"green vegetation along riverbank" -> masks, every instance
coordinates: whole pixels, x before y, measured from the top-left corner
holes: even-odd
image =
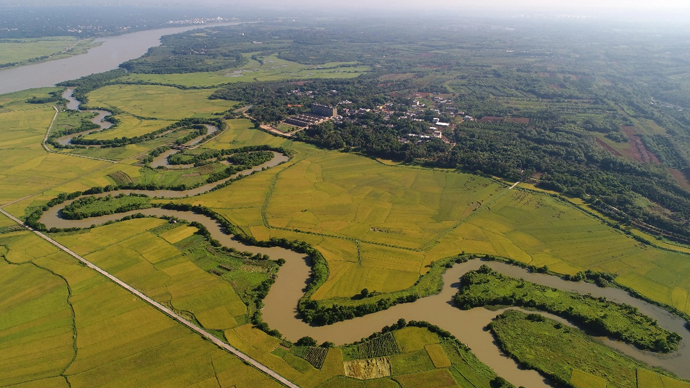
[[[501,306],[517,306],[549,312],[576,323],[592,334],[608,336],[634,345],[642,349],[647,349],[659,352],[669,352],[678,348],[681,338],[677,333],[672,333],[658,326],[656,321],[640,313],[632,306],[610,302],[603,298],[597,298],[564,291],[505,276],[484,265],[479,270],[469,272],[462,276],[459,292],[455,295],[454,300],[457,306],[462,309],[470,309],[474,307]]]
[[[537,314],[526,314],[518,311],[510,310],[498,316],[489,326],[500,348],[525,368],[536,370],[549,378],[553,385],[560,387],[577,387],[642,388],[637,381],[638,371],[649,372],[649,367],[606,346],[577,329],[571,328]],[[589,385],[583,384],[582,380],[587,380]],[[667,376],[667,372],[659,372]]]

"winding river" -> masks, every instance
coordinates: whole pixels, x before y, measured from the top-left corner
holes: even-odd
[[[196,221],[206,226],[213,238],[219,240],[223,245],[243,251],[270,255],[273,259],[283,258],[287,261],[281,268],[275,283],[264,301],[263,319],[271,328],[279,330],[287,339],[294,341],[304,336],[310,336],[319,341],[331,341],[337,344],[344,344],[359,340],[402,318],[409,320],[424,320],[443,328],[471,347],[473,352],[479,359],[516,386],[535,387],[548,387],[547,381],[535,371],[520,369],[514,361],[502,354],[494,343],[491,333],[485,330],[486,325],[502,311],[490,311],[480,307],[465,312],[452,306],[452,297],[457,291],[459,278],[468,271],[478,269],[483,263],[504,274],[559,289],[606,298],[610,300],[631,305],[657,320],[662,327],[680,334],[683,338],[678,351],[668,355],[659,355],[646,351],[641,351],[629,345],[602,338],[604,342],[628,355],[654,366],[660,366],[684,378],[690,378],[690,351],[688,344],[690,333],[684,328],[685,321],[661,308],[632,297],[624,291],[613,288],[600,288],[592,284],[568,282],[553,276],[532,273],[520,268],[501,263],[475,260],[455,265],[443,275],[444,286],[441,293],[406,304],[397,305],[387,310],[327,326],[313,327],[301,320],[296,308],[299,300],[303,294],[310,274],[309,257],[283,248],[267,248],[244,245],[226,233],[216,221],[204,215],[154,208],[81,220],[65,220],[59,217],[59,211],[73,201],[69,201],[46,211],[40,221],[48,227],[68,228],[73,227],[86,228],[137,213],[153,216],[172,216],[189,221]],[[136,193],[162,198],[178,198],[198,195],[209,191],[225,180],[186,191],[169,191],[123,190],[99,195]],[[275,152],[271,161],[233,176],[246,175],[286,162],[288,157]],[[559,318],[548,314],[543,315],[564,322]]]
[[[80,110],[81,103],[73,96],[74,88],[68,88],[63,92],[62,97],[67,100],[66,108],[69,110],[95,113],[96,114],[90,121],[100,128],[88,131],[75,133],[59,137],[56,140],[59,144],[65,146],[70,145],[73,139],[79,136],[84,136],[111,128],[113,124],[104,119],[113,114],[105,110]],[[152,168],[163,167],[170,169],[184,169],[194,167],[191,165],[170,165],[167,158],[181,151],[177,149],[171,149],[156,157],[151,164]],[[211,135],[219,131],[218,127],[206,124],[207,132],[183,144],[186,148],[191,149],[197,148],[207,136]],[[101,147],[99,146],[86,146],[89,147]],[[159,136],[162,136],[170,132],[167,132]]]

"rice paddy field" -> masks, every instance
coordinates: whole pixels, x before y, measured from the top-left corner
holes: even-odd
[[[129,115],[119,115],[115,117],[120,120],[120,122],[115,129],[95,132],[84,137],[88,139],[109,140],[121,137],[132,137],[141,136],[166,127],[174,123],[174,121],[166,120],[150,120],[142,119]]]
[[[21,92],[0,96],[0,121],[2,125],[0,132],[0,185],[0,205],[4,205],[29,195],[78,179],[95,171],[108,167],[108,163],[88,159],[76,158],[45,152],[41,144],[56,111],[49,105],[26,104],[25,100],[32,96],[47,96],[47,93],[57,89],[37,89]],[[96,181],[105,183],[105,179],[94,177]]]
[[[236,106],[234,102],[223,100],[209,100],[208,96],[212,94],[212,90],[183,90],[172,87],[149,85],[111,85],[96,90],[88,95],[90,106],[106,107],[115,107],[131,115],[149,119],[164,120],[179,120],[191,117],[207,117],[212,113],[226,111]]]
[[[659,302],[690,312],[688,300],[690,264],[685,253],[644,245],[596,219],[573,204],[543,193],[519,189],[510,190],[493,180],[450,171],[388,165],[357,155],[325,151],[250,129],[248,122],[232,121],[230,130],[208,145],[217,148],[262,144],[289,147],[297,153],[291,162],[240,181],[228,188],[182,201],[211,207],[258,239],[274,237],[303,240],[315,245],[329,261],[330,278],[313,297],[319,299],[350,298],[364,288],[381,292],[397,291],[412,286],[434,261],[463,252],[499,255],[564,274],[573,274],[588,269],[618,274],[617,282]]]
[[[274,55],[264,57],[261,63],[254,59],[248,59],[254,54],[244,54],[249,63],[241,67],[215,72],[209,72],[178,74],[131,74],[123,78],[123,82],[144,82],[191,86],[210,87],[230,83],[264,81],[275,81],[287,79],[344,78],[353,78],[370,71],[369,66],[358,66],[353,62],[340,62],[328,63],[317,66],[309,66],[281,59]]]
[[[23,387],[137,387],[144,385],[158,387],[181,386],[199,386],[280,387],[278,383],[199,337],[96,273],[27,231],[0,235],[0,294],[2,298],[3,318],[0,322],[0,371],[0,385]]]
[[[268,144],[293,151],[292,161],[240,180],[222,190],[174,201],[208,206],[257,239],[283,238],[305,241],[320,251],[329,263],[329,278],[312,297],[330,303],[348,303],[366,287],[370,292],[387,293],[410,289],[435,261],[464,252],[497,255],[569,275],[588,269],[618,274],[616,281],[651,299],[690,313],[690,262],[686,253],[641,244],[575,206],[546,193],[518,188],[512,190],[495,180],[453,171],[398,165],[353,154],[328,151],[253,129],[249,119],[228,120],[229,129],[201,147],[219,149]],[[9,366],[13,373],[0,373],[0,385],[81,386],[211,386],[273,386],[277,383],[213,346],[28,232],[0,233],[0,297],[0,310],[9,312],[7,320],[0,321],[0,365]],[[166,304],[289,379],[305,387],[416,387],[486,386],[496,376],[467,351],[422,328],[406,328],[393,334],[401,354],[390,354],[391,378],[363,381],[344,377],[342,349],[329,349],[320,369],[291,352],[280,339],[272,337],[251,325],[248,303],[252,288],[273,274],[261,266],[224,264],[215,251],[190,250],[194,244],[203,244],[193,227],[171,225],[160,219],[139,219],[54,236],[56,240],[160,302]],[[116,178],[126,176],[135,183],[175,184],[203,179],[204,171],[173,171],[142,169],[137,163],[140,156],[172,139],[166,138],[121,148],[70,150],[73,154],[113,159],[117,164],[44,151],[41,143],[55,113],[50,104],[36,105],[24,103],[29,96],[48,94],[53,88],[0,96],[0,206],[19,217],[60,194],[117,183]],[[89,136],[102,139],[141,135],[187,117],[205,117],[237,107],[232,101],[208,100],[211,90],[182,90],[167,86],[111,85],[91,92],[89,105],[120,108],[122,124],[112,130]],[[235,74],[190,74],[189,82],[213,84],[222,79],[275,79],[339,75],[336,71],[355,71],[356,67],[323,66],[320,70],[272,59],[253,64]],[[603,381],[580,368],[567,376],[576,387],[600,387]],[[639,387],[674,386],[663,376],[638,372],[634,377]],[[131,81],[184,82],[176,75],[130,75]],[[208,272],[220,263],[233,268],[219,276]],[[11,225],[0,216],[0,228]]]

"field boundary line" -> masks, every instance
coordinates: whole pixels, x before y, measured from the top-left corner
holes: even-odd
[[[115,164],[119,162],[112,160],[106,159],[86,156],[82,155],[77,155],[58,152],[51,150],[47,145],[47,141],[49,137],[51,131],[54,125],[54,123],[57,118],[59,111],[57,107],[53,106],[54,111],[55,109],[55,114],[47,131],[42,143],[43,148],[49,153],[60,155],[77,157],[94,160],[107,162]]]
[[[155,301],[133,287],[87,260],[51,238],[42,233],[27,226],[20,220],[0,208],[1,213],[15,222],[21,225],[41,238],[77,260],[89,268],[99,273],[166,315],[190,329],[197,334],[230,353],[276,380],[289,388],[301,388],[266,366],[262,364],[230,345],[225,343],[208,332],[197,326],[174,312],[170,309]]]

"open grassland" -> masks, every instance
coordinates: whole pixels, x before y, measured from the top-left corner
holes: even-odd
[[[148,120],[142,119],[129,115],[119,115],[115,117],[121,121],[115,128],[90,134],[85,137],[89,139],[108,140],[123,137],[135,137],[144,135],[168,126],[174,123],[174,121],[160,120]]]
[[[166,120],[179,120],[191,117],[207,117],[213,113],[226,111],[236,106],[234,102],[223,100],[209,100],[208,96],[212,93],[208,90],[183,90],[171,87],[144,85],[111,85],[96,90],[88,95],[90,106],[109,107],[115,107],[125,112],[138,117]]]
[[[573,378],[583,386],[582,380],[590,381],[589,386],[601,386],[600,378],[605,380],[607,388],[619,387],[638,388],[637,377],[639,370],[648,369],[646,365],[604,345],[577,329],[567,327],[554,321],[538,315],[528,315],[517,311],[509,310],[496,318],[490,325],[491,330],[503,350],[517,360],[524,366],[541,372],[556,381],[569,383]],[[582,376],[581,371],[592,376]]]
[[[50,154],[43,149],[41,144],[55,113],[51,105],[35,105],[25,103],[26,98],[35,95],[44,96],[53,89],[38,89],[0,96],[0,121],[3,125],[0,129],[0,188],[0,204],[6,204],[13,201],[83,176],[89,173],[108,166],[107,163],[55,154]]]
[[[82,53],[93,45],[92,40],[79,40],[74,37],[64,36],[62,37],[28,38],[26,39],[6,39],[0,40],[0,65],[9,64],[23,64],[30,60],[44,60],[50,55],[52,60],[68,55],[74,55]]]
[[[320,65],[303,65],[298,63],[280,59],[275,54],[264,58],[262,63],[250,58],[251,54],[244,54],[249,60],[247,64],[241,67],[212,72],[208,72],[177,74],[131,74],[123,78],[122,82],[142,82],[189,86],[196,86],[207,87],[230,83],[264,81],[274,81],[292,79],[339,78],[354,78],[370,70],[369,66],[360,66],[353,62],[337,62]]]
[[[0,384],[15,384],[19,387],[139,387],[143,385],[155,387],[192,386],[280,387],[281,385],[227,353],[217,348],[104,278],[37,237],[27,232],[0,236],[0,253],[6,257],[2,262],[0,294],[4,295],[2,304],[3,318],[0,330],[1,353]]]

